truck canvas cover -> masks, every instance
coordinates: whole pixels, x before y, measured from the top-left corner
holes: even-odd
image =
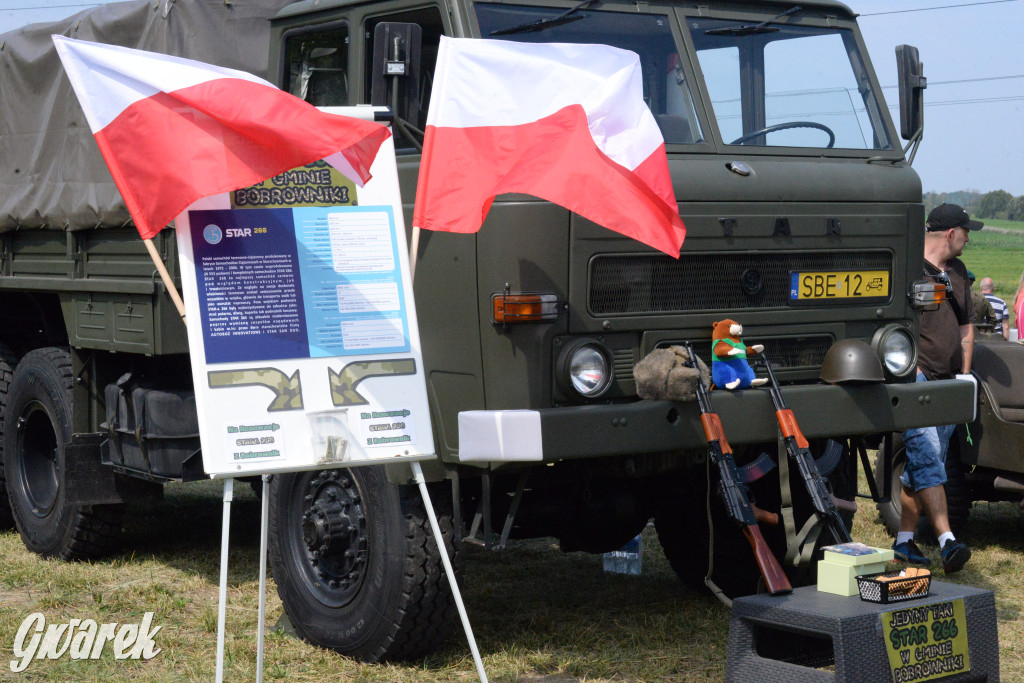
[[[247,0],[233,3],[228,0],[134,0],[95,7],[57,22],[34,24],[0,36],[0,232],[26,228],[71,230],[123,226],[132,221],[107,169],[49,36],[53,34],[173,55],[246,71],[267,79],[270,17],[294,0]]]

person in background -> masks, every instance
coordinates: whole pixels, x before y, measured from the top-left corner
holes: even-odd
[[[991,278],[985,277],[979,282],[980,292],[991,306],[994,311],[996,318],[994,333],[1002,336],[1005,340],[1009,339],[1010,320],[1009,309],[1005,301],[998,297],[994,293],[994,283]]]
[[[1013,307],[1018,335],[1018,341],[1024,340],[1024,313],[1024,272],[1023,270],[1018,283],[1017,290],[1014,299]]]
[[[958,258],[969,240],[969,232],[984,227],[981,222],[971,220],[963,207],[944,203],[929,213],[925,227],[924,254],[924,276],[944,285],[947,292],[946,300],[934,309],[922,311],[920,319],[920,349],[916,382],[955,378],[957,374],[970,372],[973,353],[974,332],[971,290],[966,267]],[[901,514],[900,526],[893,547],[896,561],[929,566],[930,561],[915,544],[914,537],[921,509],[927,513],[937,536],[945,573],[960,571],[971,555],[970,547],[956,539],[950,527],[944,485],[946,480],[945,463],[946,452],[956,425],[943,425],[906,430],[903,434],[906,458],[900,486]]]
[[[976,328],[977,332],[993,333],[996,321],[996,314],[993,307],[986,297],[974,288],[976,278],[973,272],[968,269],[967,273],[970,284],[971,290],[972,307],[974,312],[974,317],[972,321]]]

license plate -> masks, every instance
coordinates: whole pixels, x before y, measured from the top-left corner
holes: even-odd
[[[790,301],[795,302],[819,300],[882,299],[889,297],[890,275],[887,270],[871,270],[869,271],[853,271],[791,272],[791,282]]]

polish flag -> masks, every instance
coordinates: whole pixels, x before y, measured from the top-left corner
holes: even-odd
[[[293,168],[324,158],[360,185],[370,179],[369,169],[382,142],[391,134],[386,127],[377,123],[325,113],[252,74],[167,55],[54,36],[53,41],[107,165],[142,238],[150,239],[198,198],[250,186]]]
[[[556,203],[600,225],[626,235],[677,258],[685,235],[670,179],[663,137],[643,98],[640,62],[635,53],[603,45],[543,43],[527,44],[498,40],[441,38],[428,118],[413,221],[415,227],[452,232],[476,232],[481,226],[496,195],[503,193],[525,193]]]

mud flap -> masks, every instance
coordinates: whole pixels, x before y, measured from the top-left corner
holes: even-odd
[[[86,434],[73,434],[71,442],[66,446],[66,501],[73,505],[95,505],[122,503],[126,501],[118,487],[118,478],[113,470],[101,463],[101,446],[107,436],[102,433],[90,433]]]

